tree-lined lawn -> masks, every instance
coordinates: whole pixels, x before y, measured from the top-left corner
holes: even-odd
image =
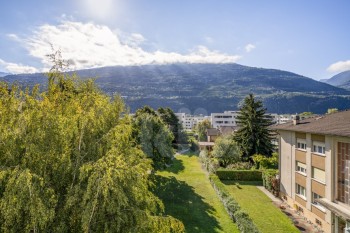
[[[212,187],[206,175],[202,169],[197,156],[193,155],[178,155],[174,161],[174,165],[166,170],[165,171],[157,172],[156,181],[156,193],[164,203],[166,213],[181,220],[184,224],[187,232],[239,232],[236,226],[229,217],[225,210],[223,205],[220,201],[215,191]]]
[[[246,182],[226,181],[222,182],[226,184],[231,194],[241,207],[245,211],[247,212],[254,222],[258,228],[262,233],[284,233],[286,232],[291,233],[296,232],[294,233],[300,232],[293,224],[291,220],[277,207],[273,204],[271,199],[268,197],[255,186],[262,184],[259,182]]]

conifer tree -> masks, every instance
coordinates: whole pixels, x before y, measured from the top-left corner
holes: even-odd
[[[256,100],[253,94],[249,94],[244,100],[244,102],[237,117],[237,123],[240,129],[234,134],[234,139],[238,144],[242,152],[242,157],[247,160],[251,160],[251,156],[255,154],[260,154],[264,155],[268,157],[272,154],[273,150],[273,146],[271,142],[272,137],[271,133],[273,132],[268,128],[272,123],[271,119],[266,114],[266,110],[263,106],[263,104],[260,100]]]

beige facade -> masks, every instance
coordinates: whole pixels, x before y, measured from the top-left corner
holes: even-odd
[[[327,233],[340,232],[344,232],[345,225],[349,226],[350,212],[350,137],[345,137],[333,135],[323,135],[319,133],[297,132],[290,129],[285,130],[281,129],[277,129],[279,134],[279,141],[280,161],[279,165],[280,175],[280,188],[281,198],[285,200],[288,204],[296,209],[317,227]],[[314,200],[320,200],[318,203]]]

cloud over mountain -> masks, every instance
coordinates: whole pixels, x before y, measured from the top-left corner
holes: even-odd
[[[237,55],[229,55],[215,50],[211,50],[204,46],[200,45],[190,51],[186,54],[182,54],[175,52],[166,52],[158,50],[152,51],[147,51],[142,48],[142,43],[147,40],[141,34],[135,33],[125,36],[125,33],[112,30],[108,26],[91,23],[85,23],[70,21],[63,21],[58,25],[44,24],[36,29],[33,34],[24,39],[20,39],[31,56],[38,58],[46,69],[51,66],[46,55],[52,53],[52,47],[60,50],[64,59],[71,61],[72,69],[79,69],[108,66],[121,65],[167,64],[172,63],[234,63],[241,58]],[[18,40],[19,36],[13,35],[12,37]]]
[[[346,60],[348,61],[339,61],[330,65],[327,69],[327,71],[332,72],[339,72],[337,73],[345,71],[350,70],[350,60]]]

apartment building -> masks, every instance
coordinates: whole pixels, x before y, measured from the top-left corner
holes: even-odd
[[[196,126],[197,125],[201,122],[205,120],[209,120],[210,122],[210,118],[209,116],[197,115],[191,115],[184,113],[175,113],[175,114],[178,118],[179,119],[179,123],[182,124],[182,125],[185,130],[193,130]]]
[[[214,128],[218,128],[222,126],[226,126],[233,127],[237,126],[236,122],[236,118],[238,114],[238,111],[224,111],[224,113],[212,113],[211,115],[211,119],[212,127]]]
[[[280,195],[288,204],[296,209],[306,218],[325,232],[349,232],[350,228],[350,111],[344,111],[328,115],[300,120],[297,117],[293,122],[274,126],[279,135],[279,144],[280,158],[279,162],[280,178]]]

